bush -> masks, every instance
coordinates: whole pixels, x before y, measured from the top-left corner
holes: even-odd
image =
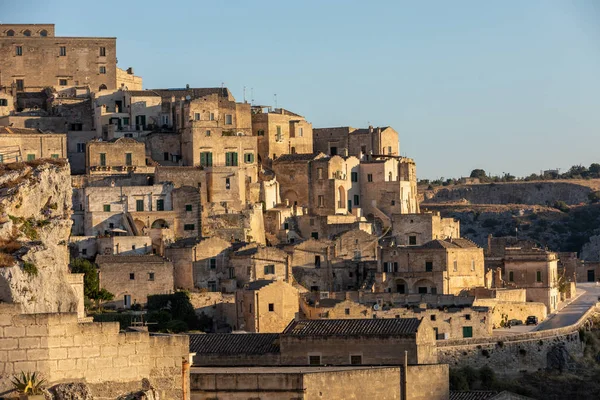
[[[493,388],[496,380],[495,373],[489,366],[483,366],[479,371],[479,377],[481,381],[481,384],[483,388],[489,390]]]
[[[570,210],[569,206],[563,201],[557,201],[553,204],[553,208],[555,208],[563,212],[569,212]]]
[[[188,331],[189,329],[188,325],[183,321],[179,320],[171,320],[164,326],[164,330],[165,330],[169,333],[179,333]]]
[[[485,228],[491,228],[495,227],[501,223],[497,220],[490,218],[483,220],[482,226]]]
[[[457,391],[469,391],[469,384],[466,378],[461,371],[462,370],[450,369],[449,378],[450,390]]]
[[[35,264],[28,262],[24,262],[23,267],[24,272],[28,274],[30,276],[37,276],[38,274],[38,270]]]
[[[189,328],[193,330],[199,330],[203,328],[201,322],[198,318],[190,301],[189,294],[186,292],[181,291],[173,294],[155,295],[148,296],[148,300],[147,307],[149,311],[168,311],[171,315],[171,319],[176,320],[180,320],[186,323]]]

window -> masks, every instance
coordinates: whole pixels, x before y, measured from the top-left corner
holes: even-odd
[[[265,131],[263,130],[258,130],[257,132],[257,136],[263,136],[265,135]]]
[[[59,155],[57,154],[51,154],[51,158],[54,159],[58,159],[59,157]]]
[[[471,338],[473,335],[473,328],[471,327],[466,326],[464,327],[463,328],[463,338]]]
[[[200,165],[206,167],[211,166],[213,165],[212,158],[212,152],[201,152],[200,155]]]
[[[409,236],[409,245],[416,245],[417,243],[417,237],[415,236]]]
[[[153,281],[155,280],[155,276],[154,272],[149,272],[148,275],[148,279],[149,281]]]
[[[466,320],[471,320],[471,314],[466,314],[465,317]]]
[[[231,185],[230,184],[230,178],[226,178],[225,181],[225,189],[228,190],[229,190]]]
[[[274,312],[274,303],[269,303],[268,306],[268,311],[270,312]]]
[[[232,125],[233,121],[232,123],[232,115],[230,114],[226,114],[225,117],[225,124],[228,125]]]
[[[286,222],[282,225],[284,225],[284,229],[287,230],[289,229],[289,224],[290,223]]]
[[[471,271],[475,271],[475,260],[471,260]]]
[[[277,125],[276,128],[276,141],[282,141],[282,130],[281,126]]]
[[[333,146],[334,147],[330,147],[330,155],[332,156],[337,155],[337,147]]]
[[[210,137],[211,136],[211,132],[210,130],[206,130],[205,133],[206,137]]]
[[[4,155],[2,154],[0,154],[0,163],[3,163],[4,161]]]
[[[13,30],[9,30],[8,32],[7,30],[7,36],[11,37],[14,36],[15,32]]]
[[[132,166],[132,153],[126,153],[125,156],[125,164],[128,166]]]
[[[87,249],[82,249],[81,251],[82,255],[87,255]]]
[[[99,50],[99,56],[103,57],[106,56],[106,48],[104,47],[100,47]]]
[[[99,158],[100,156],[100,166],[106,166],[106,153],[100,153]]]
[[[392,152],[392,147],[390,146],[388,146],[388,154],[390,154],[391,156]]]
[[[368,174],[367,177],[368,182],[373,182],[373,174]]]
[[[76,144],[77,146],[77,152],[80,153],[84,153],[85,151],[85,143],[78,143]]]
[[[264,268],[264,274],[266,275],[271,274],[275,274],[275,266],[271,264],[272,265],[265,265]]]
[[[316,268],[320,268],[321,264],[321,257],[318,255],[316,255],[314,260],[314,264]]]
[[[99,73],[102,74],[106,74],[106,67],[104,66],[100,66],[99,69]]]
[[[194,210],[193,209],[192,204],[186,204],[185,207],[186,212],[190,212]]]
[[[106,212],[110,212],[111,210],[111,206],[110,204],[107,204],[103,205],[103,211]]]
[[[35,154],[27,154],[27,161],[31,161],[35,160]]]
[[[318,198],[318,207],[324,207],[324,195],[319,195]]]
[[[209,118],[210,121],[214,121],[215,119],[215,115],[214,113],[210,113]]]
[[[458,271],[458,264],[457,260],[454,260],[453,263],[453,271],[456,272]]]
[[[354,206],[358,207],[360,204],[360,196],[358,195],[354,195]]]
[[[426,272],[432,272],[433,270],[433,262],[429,261],[427,261],[426,260],[425,265]]]
[[[208,281],[207,287],[210,292],[216,292],[216,282],[214,281]]]
[[[0,106],[8,106],[8,102],[7,99],[0,99]]]
[[[209,261],[209,268],[213,270],[216,269],[217,261],[217,259],[215,258],[210,258]]]
[[[252,153],[245,153],[244,156],[244,162],[247,164],[252,164],[254,161],[254,154]]]
[[[16,46],[15,51],[16,56],[22,56],[23,52],[22,46]]]
[[[60,45],[59,56],[66,56],[66,48],[65,46],[61,46]]]
[[[68,84],[68,80],[66,79],[59,79],[59,86],[66,86]]]
[[[309,365],[321,365],[321,356],[319,355],[309,355],[308,358]]]
[[[114,228],[114,223],[110,222],[112,223],[109,223],[109,228],[112,229]]]
[[[317,168],[317,178],[319,179],[323,179],[323,168]]]
[[[351,182],[358,182],[358,172],[351,172]]]
[[[41,37],[45,37],[47,36],[47,32],[46,30],[42,30],[41,32],[40,30],[40,35]]]
[[[361,146],[361,152],[362,154],[366,154],[367,150],[366,151],[366,146],[362,145],[364,146]]]
[[[303,127],[299,127],[298,130],[298,135],[299,137],[303,137]]]
[[[165,125],[169,125],[169,116],[165,115],[162,115],[162,124]]]
[[[311,238],[318,240],[319,236],[319,233],[317,232],[311,232]]]
[[[82,131],[83,129],[83,124],[81,123],[73,123],[71,124],[70,125],[70,129],[68,130],[75,131]]]
[[[164,211],[164,199],[158,199],[156,203],[156,210],[159,211]]]
[[[421,294],[427,294],[427,287],[418,287],[418,293]]]
[[[347,308],[345,310],[345,315],[350,315],[350,310],[351,309]]]
[[[536,271],[536,282],[542,282],[542,275],[541,271]]]
[[[136,200],[136,212],[137,210],[139,212],[144,211],[144,201],[143,199],[140,199]]]
[[[436,321],[436,315],[431,315],[430,318],[431,321]]]
[[[512,282],[514,281],[514,273],[513,271],[509,271],[509,281]]]
[[[199,121],[200,121],[200,113],[195,113],[194,116],[194,120]]]
[[[135,280],[135,273],[130,273],[129,275],[129,279],[131,280]]]
[[[362,355],[350,355],[350,364],[353,365],[361,365],[362,363]]]
[[[191,231],[195,230],[195,224],[184,224],[184,231]]]
[[[23,33],[24,36],[29,37],[31,36],[31,31],[29,30],[25,30]]]
[[[226,152],[226,166],[238,166],[238,153],[236,152]]]
[[[391,200],[391,206],[394,206],[395,204],[395,200]]]

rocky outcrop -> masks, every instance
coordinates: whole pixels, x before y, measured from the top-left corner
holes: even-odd
[[[0,174],[0,301],[20,304],[23,313],[77,312],[78,299],[67,278],[69,257],[67,244],[71,228],[71,189],[69,165],[61,161],[40,161],[29,163],[18,163],[3,165]]]
[[[589,202],[589,196],[594,190],[593,188],[582,184],[560,181],[541,181],[537,182],[499,183],[465,185],[458,185],[446,187],[439,187],[432,190],[423,191],[423,204],[455,203],[478,204],[516,204],[539,205],[551,205],[558,201],[562,201],[569,205],[575,205]]]

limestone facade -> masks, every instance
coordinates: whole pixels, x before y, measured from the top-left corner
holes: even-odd
[[[0,127],[0,162],[7,163],[21,161],[31,161],[42,158],[49,158],[58,159],[67,157],[67,139],[65,134],[44,133],[36,129],[32,129],[5,127]]]
[[[438,212],[424,212],[426,213],[392,214],[392,235],[397,245],[405,246],[414,245],[421,245],[430,241],[439,239],[444,240],[452,238],[460,238],[460,221],[450,218],[442,218]]]
[[[140,255],[130,256],[122,255],[108,256],[100,255],[95,258],[99,268],[99,286],[114,294],[114,300],[105,304],[119,308],[129,308],[134,304],[146,305],[149,295],[172,293],[174,289],[173,268],[173,263],[165,258],[154,255]]]
[[[252,127],[253,135],[257,137],[258,141],[258,154],[262,163],[270,166],[270,162],[280,156],[288,154],[307,154],[313,152],[313,145],[312,124],[306,121],[304,117],[282,108],[278,108],[274,109],[261,107],[252,107]]]
[[[89,86],[92,90],[115,89],[117,72],[116,63],[116,38],[86,37],[58,37],[54,35],[54,24],[49,24],[0,24],[0,69],[3,73],[0,82],[0,86],[13,86],[19,91],[40,90],[47,87]]]
[[[262,245],[254,244],[250,244],[234,252],[230,257],[231,267],[233,267],[238,287],[242,287],[247,283],[258,280],[282,280],[286,282],[290,282],[291,276],[291,257],[283,251],[273,247],[266,247]]]
[[[126,70],[117,67],[116,74],[117,84],[117,88],[122,88],[128,90],[143,90],[143,81],[141,77],[134,75],[133,67]]]
[[[379,127],[375,128],[370,126],[366,129],[359,129],[351,127],[319,128],[313,130],[313,145],[314,151],[321,152],[332,156],[337,155],[355,156],[360,158],[365,155],[386,155],[399,156],[399,143],[398,134],[392,127]]]
[[[248,332],[261,333],[281,333],[295,317],[299,311],[299,299],[298,290],[288,283],[283,281],[258,280],[247,284],[244,288],[236,290],[237,324],[236,329]]]
[[[111,142],[103,141],[91,141],[87,143],[86,150],[86,170],[88,174],[120,174],[133,172],[138,173],[150,172],[153,170],[146,167],[146,163],[145,144],[130,138],[121,138]]]

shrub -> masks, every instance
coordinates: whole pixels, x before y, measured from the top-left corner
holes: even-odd
[[[103,313],[94,314],[93,317],[94,322],[119,322],[120,328],[122,330],[126,329],[132,325],[133,319],[133,315],[126,313],[107,312]]]
[[[555,208],[563,212],[569,212],[570,210],[569,206],[563,201],[557,201],[553,204],[553,208]]]
[[[497,220],[490,218],[483,220],[482,226],[486,228],[492,228],[497,226],[500,222]]]
[[[24,272],[28,274],[30,276],[37,276],[38,274],[38,270],[35,264],[28,262],[24,262],[23,267]]]
[[[481,384],[483,388],[488,390],[492,389],[495,384],[496,379],[495,374],[495,373],[490,367],[486,365],[479,370],[479,379],[481,380]]]
[[[457,391],[469,391],[469,385],[466,377],[462,374],[460,370],[450,369],[449,378],[450,390]]]
[[[188,326],[184,321],[178,320],[171,320],[164,326],[164,330],[165,330],[170,333],[178,333],[185,332],[189,330]]]

